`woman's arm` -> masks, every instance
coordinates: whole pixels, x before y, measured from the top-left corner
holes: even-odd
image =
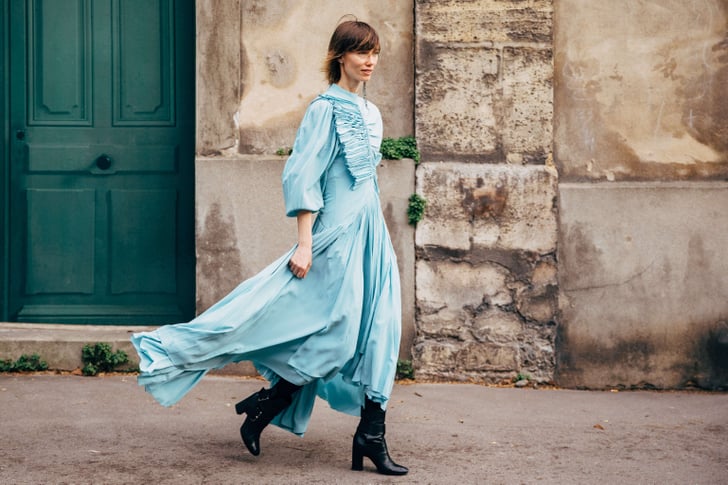
[[[313,213],[309,211],[299,211],[297,214],[298,238],[298,245],[293,255],[289,261],[289,267],[294,275],[299,278],[304,278],[310,269],[312,262],[312,233]]]

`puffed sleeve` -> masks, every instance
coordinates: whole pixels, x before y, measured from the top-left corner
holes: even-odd
[[[333,123],[333,109],[330,102],[322,99],[317,99],[310,104],[305,114],[297,133],[292,152],[286,163],[282,176],[282,180],[285,203],[286,215],[292,217],[302,210],[317,212],[323,207],[322,182],[323,174],[336,153],[337,145],[336,133]]]

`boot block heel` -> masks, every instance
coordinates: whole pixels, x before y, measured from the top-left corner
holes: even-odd
[[[247,412],[249,415],[251,407],[257,403],[258,393],[254,393],[254,394],[248,397],[247,398],[236,403],[235,408],[237,414],[240,415]]]
[[[369,458],[376,468],[378,473],[385,475],[404,475],[408,473],[408,468],[397,464],[390,458],[385,441],[381,438],[375,438],[371,440],[367,440],[364,435],[355,435],[352,453],[352,470],[360,471],[363,470],[363,457]]]
[[[363,459],[364,455],[359,450],[358,451],[355,444],[352,451],[352,462],[351,469],[357,471],[363,471]]]

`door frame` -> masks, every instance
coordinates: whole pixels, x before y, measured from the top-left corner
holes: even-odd
[[[8,321],[7,308],[8,302],[9,276],[7,272],[7,264],[9,255],[8,236],[7,230],[8,218],[9,179],[8,175],[9,167],[8,161],[9,157],[8,149],[10,144],[8,126],[9,128],[9,113],[7,107],[9,106],[8,73],[7,63],[9,59],[9,54],[7,50],[9,46],[9,23],[8,0],[0,0],[0,111],[1,115],[0,120],[0,192],[3,196],[0,196],[0,321]]]

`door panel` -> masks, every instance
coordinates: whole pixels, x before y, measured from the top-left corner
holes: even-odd
[[[120,172],[139,172],[159,173],[163,172],[172,173],[177,171],[177,146],[145,145],[140,146],[116,145],[62,145],[58,144],[48,145],[26,144],[28,168],[28,173],[56,172],[81,172],[91,174],[107,176]],[[102,169],[99,165],[98,158],[106,154],[119,154],[124,153],[123,164],[109,155],[110,167]]]
[[[157,324],[187,321],[194,313],[194,127],[194,44],[194,1],[188,0],[25,0],[12,3],[10,40],[11,94],[10,118],[12,132],[23,133],[12,141],[10,179],[10,317],[22,321]]]
[[[162,214],[174,214],[177,206],[176,192],[172,190],[114,190],[110,192],[111,232],[110,236],[111,244],[110,266],[111,274],[110,290],[112,294],[133,293],[157,293],[174,294],[176,290],[175,240],[176,226],[174,217],[158,217]],[[156,210],[149,210],[150,204]],[[130,267],[137,270],[129,271]]]
[[[113,1],[115,13],[113,50],[114,54],[114,99],[117,101],[114,106],[114,125],[159,126],[170,126],[174,124],[174,57],[171,51],[174,45],[173,19],[170,2],[162,0],[133,0],[119,1]],[[157,31],[158,35],[150,39],[148,33]]]
[[[91,0],[36,0],[28,4],[29,19],[27,40],[28,46],[28,75],[31,86],[29,94],[30,115],[28,125],[44,126],[65,125],[90,126],[92,86],[91,15]]]
[[[27,198],[28,228],[27,247],[28,273],[25,290],[27,295],[44,295],[71,293],[84,294],[94,294],[94,226],[95,194],[93,190],[84,189],[70,190],[30,189],[25,191]]]

